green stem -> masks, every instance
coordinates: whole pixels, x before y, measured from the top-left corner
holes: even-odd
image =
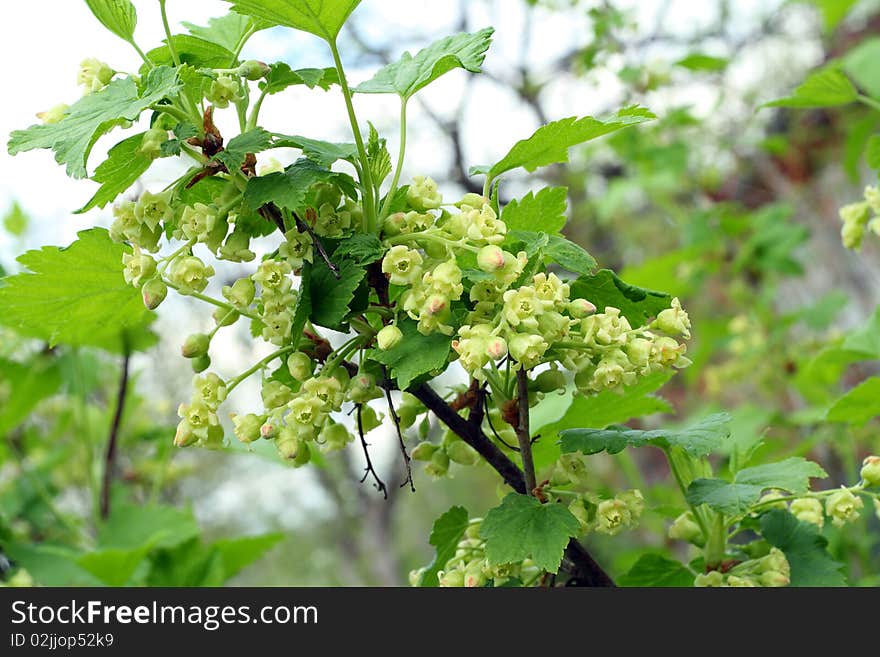
[[[181,63],[178,55],[174,46],[171,32],[166,10],[166,0],[159,0],[161,14],[163,26],[166,36],[170,54],[176,67],[180,67]]]
[[[869,107],[875,110],[880,111],[880,102],[870,97],[866,96],[862,94],[857,95],[857,100]]]
[[[190,296],[204,302],[218,307],[237,312],[241,315],[250,319],[259,320],[259,317],[251,313],[240,311],[230,304],[215,299],[194,291],[190,292],[182,292],[180,287],[163,277],[163,281],[168,287],[177,291],[184,296]]]
[[[368,232],[377,232],[378,224],[373,195],[373,182],[369,162],[356,116],[353,104],[351,91],[348,85],[336,42],[328,41],[336,68],[345,102],[349,120],[359,155],[363,175],[362,186],[364,211]]]
[[[268,94],[267,92],[268,86],[262,91],[252,107],[252,109],[246,125],[247,131],[256,128],[259,115],[263,102]]]
[[[435,232],[421,231],[423,232],[410,233],[393,236],[385,240],[389,245],[404,244],[409,242],[430,241],[443,244],[449,247],[466,250],[475,253],[479,252],[481,248],[468,244],[463,240],[452,240],[442,236],[439,232]]]
[[[191,121],[192,117],[188,115],[185,111],[172,105],[166,105],[155,104],[150,107],[156,111],[167,114],[181,121]]]
[[[237,44],[233,52],[234,56],[233,63],[237,62],[242,50],[251,36],[257,31],[255,25],[254,27],[253,22],[250,27],[246,30]]]
[[[168,256],[162,258],[162,262],[159,267],[159,274],[163,273],[171,261],[186,251],[192,248],[195,243],[194,238],[185,243]]]
[[[127,41],[135,50],[145,63],[150,69],[155,68],[155,66],[153,63],[133,39]]]
[[[663,449],[665,455],[666,455],[669,466],[675,480],[682,494],[686,498],[686,494],[688,485],[685,480],[676,457],[669,449]],[[708,524],[701,511],[688,503],[696,521],[700,528],[706,541],[709,541],[710,532]]]
[[[227,393],[231,392],[242,382],[259,370],[264,368],[273,360],[295,349],[291,346],[286,346],[268,355],[243,373],[227,382]]]
[[[399,182],[405,157],[407,134],[407,99],[401,96],[400,121],[400,141],[398,157],[395,170],[390,187],[378,218],[380,223],[387,215]]]

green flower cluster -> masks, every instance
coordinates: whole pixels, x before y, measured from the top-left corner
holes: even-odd
[[[513,578],[522,581],[533,580],[541,573],[529,559],[516,563],[491,566],[485,555],[485,543],[480,537],[481,519],[473,519],[469,523],[464,535],[457,545],[453,557],[446,562],[438,573],[439,586],[448,588],[502,586]],[[412,586],[418,586],[423,578],[425,568],[410,572],[409,581]]]
[[[694,586],[699,587],[783,587],[789,584],[791,575],[789,563],[784,553],[777,548],[773,547],[766,556],[741,562],[725,572],[714,570],[698,575],[695,579]]]
[[[880,191],[877,187],[867,186],[864,191],[864,200],[843,206],[838,213],[843,224],[841,230],[841,237],[844,247],[855,250],[860,250],[866,231],[872,232],[880,237]]]

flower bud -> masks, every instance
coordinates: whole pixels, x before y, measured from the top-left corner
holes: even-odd
[[[442,197],[438,190],[436,182],[429,177],[421,176],[413,176],[413,185],[410,185],[407,191],[407,202],[414,208],[418,210],[430,210],[439,208],[442,203]]]
[[[55,124],[59,122],[63,119],[66,112],[70,107],[66,104],[62,103],[54,106],[48,110],[35,114],[44,124],[49,125]]]
[[[396,325],[389,325],[382,328],[376,335],[377,344],[380,350],[385,351],[399,344],[403,337],[402,331]]]
[[[423,441],[416,446],[412,451],[410,455],[413,460],[424,461],[430,461],[434,454],[439,448],[439,446],[433,443],[427,441]]]
[[[150,159],[155,159],[161,156],[161,145],[168,140],[168,135],[167,131],[159,128],[151,128],[144,133],[139,151],[140,154]]]
[[[539,392],[548,393],[554,392],[558,390],[563,390],[566,386],[566,380],[564,375],[559,369],[551,369],[540,373],[534,380],[534,386]]]
[[[695,587],[721,587],[724,583],[724,577],[721,572],[712,570],[707,573],[700,573],[695,579],[694,584]]]
[[[771,490],[761,496],[758,503],[764,505],[766,509],[780,509],[784,510],[788,507],[785,501],[786,494],[778,490]],[[774,500],[780,500],[775,502]]]
[[[654,323],[658,329],[672,336],[680,335],[687,339],[690,338],[690,330],[691,324],[687,312],[682,309],[680,302],[678,298],[673,298],[670,308],[664,310],[659,313]]]
[[[880,456],[872,455],[864,459],[860,473],[861,478],[868,487],[880,486]]]
[[[434,453],[430,461],[425,467],[425,472],[434,477],[439,478],[445,475],[448,471],[450,460],[445,450],[441,449],[437,449]]]
[[[589,513],[584,498],[579,496],[570,502],[568,509],[578,521],[583,532],[589,531],[590,526],[590,520]]]
[[[181,349],[182,356],[186,358],[197,358],[206,354],[210,345],[210,336],[203,333],[196,333],[188,336],[185,341]]]
[[[143,301],[146,308],[153,310],[157,308],[162,302],[166,298],[168,289],[165,283],[159,278],[153,278],[145,283],[141,290]]]
[[[824,509],[821,501],[814,498],[799,498],[792,501],[789,510],[799,521],[812,523],[821,528],[824,524]]]
[[[401,234],[406,227],[405,213],[401,212],[393,213],[386,217],[383,222],[383,232],[386,237],[391,237]]]
[[[748,577],[742,577],[734,575],[729,575],[726,582],[729,587],[756,587],[757,585],[754,580]]]
[[[790,577],[782,572],[774,571],[766,571],[759,576],[759,581],[762,586],[767,587],[786,587],[790,582]]]
[[[240,65],[237,72],[240,76],[252,81],[256,81],[267,76],[270,71],[270,67],[261,61],[255,60],[248,60]]]
[[[255,441],[261,438],[261,426],[265,420],[265,416],[261,417],[251,413],[251,414],[242,415],[241,414],[229,414],[234,426],[234,433],[240,441],[247,444]]]
[[[381,419],[374,408],[366,404],[362,404],[360,408],[360,418],[359,420],[361,428],[364,434],[368,433],[374,429],[381,425]]]
[[[362,404],[382,396],[382,394],[376,384],[375,378],[369,374],[361,372],[352,378],[347,392],[349,401]]]
[[[300,450],[305,444],[300,438],[294,429],[288,426],[284,426],[279,430],[275,439],[275,446],[280,456],[285,459],[296,459]]]
[[[456,568],[448,571],[441,571],[438,575],[438,586],[446,588],[460,588],[464,587],[464,582],[465,576],[464,571]]]
[[[111,80],[115,72],[105,63],[95,58],[89,58],[82,61],[77,76],[77,84],[84,87],[84,94],[89,94],[103,89]]]
[[[314,361],[302,352],[298,351],[290,355],[287,360],[287,365],[289,373],[296,381],[303,382],[312,376],[314,367]]]
[[[480,460],[480,456],[476,450],[462,440],[457,440],[446,446],[445,450],[450,461],[467,466],[472,466],[477,464]]]
[[[191,359],[190,363],[192,370],[196,373],[200,373],[206,370],[211,364],[211,360],[209,355],[206,353],[202,355]]]
[[[292,400],[293,396],[293,391],[287,386],[280,381],[272,380],[268,380],[263,383],[261,390],[261,395],[265,408],[270,409],[280,408]]]
[[[504,268],[505,264],[505,260],[504,251],[499,247],[495,245],[488,245],[481,248],[477,255],[477,264],[482,271],[489,273],[493,273]]]
[[[193,431],[193,429],[185,419],[183,419],[178,423],[176,432],[173,443],[177,447],[184,447],[189,446],[198,441],[198,437]]]
[[[703,539],[703,534],[691,511],[686,511],[677,517],[670,526],[667,534],[670,539],[676,540],[680,540],[699,545]]]

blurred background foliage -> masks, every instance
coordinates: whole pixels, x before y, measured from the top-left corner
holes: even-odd
[[[636,427],[668,426],[724,408],[733,414],[733,442],[720,462],[798,454],[817,460],[830,474],[823,488],[855,481],[862,456],[880,451],[877,398],[853,409],[848,392],[880,370],[880,250],[875,239],[856,254],[841,247],[837,211],[877,176],[865,165],[864,142],[880,123],[880,112],[860,104],[828,109],[757,109],[763,102],[786,95],[815,67],[877,43],[880,4],[850,0],[748,3],[708,0],[701,20],[686,21],[688,3],[660,2],[646,22],[638,3],[586,0],[448,3],[449,29],[474,30],[485,15],[516,10],[521,31],[500,33],[485,75],[465,82],[460,95],[438,104],[421,103],[410,131],[429,153],[422,172],[449,183],[445,192],[479,191],[465,173],[482,155],[479,137],[494,111],[518,112],[536,124],[581,112],[580,98],[612,108],[629,103],[644,103],[660,119],[573,151],[571,164],[542,169],[542,177],[514,179],[501,188],[502,197],[517,198],[538,185],[568,186],[570,217],[565,233],[629,283],[678,295],[696,327],[689,354],[695,363],[655,393],[668,403],[649,404],[629,422]],[[176,404],[188,376],[172,345],[160,343],[131,358],[71,344],[48,345],[0,329],[0,566],[10,583],[189,585],[403,585],[410,570],[431,561],[427,538],[434,518],[455,503],[478,515],[497,503],[496,479],[488,468],[452,466],[449,477],[436,481],[418,472],[416,493],[395,489],[386,501],[360,479],[362,464],[357,450],[308,471],[293,471],[271,456],[232,444],[223,450],[178,453],[171,447]],[[613,575],[620,575],[645,551],[685,550],[664,540],[669,521],[684,510],[684,502],[669,481],[663,456],[645,451],[592,457],[597,481],[610,491],[640,486],[649,506],[640,530],[612,538],[591,536],[586,543]],[[880,527],[872,513],[863,513],[864,530],[825,528],[835,558],[845,563],[851,584],[880,585]],[[365,11],[344,34],[346,51],[357,67],[371,68],[431,39],[438,26],[410,30],[404,40],[392,30],[376,31]],[[563,426],[591,426],[590,409],[548,398],[533,413],[546,418],[540,439],[549,445]],[[569,17],[590,27],[542,58],[540,31]],[[13,242],[31,231],[24,198],[7,212],[2,225]],[[117,447],[111,470],[108,510],[101,510],[108,441],[118,423]],[[863,61],[864,79],[880,82],[880,56]],[[121,422],[114,422],[124,369],[128,376]],[[396,468],[392,450],[380,467]],[[160,322],[154,328],[162,335],[174,327]]]

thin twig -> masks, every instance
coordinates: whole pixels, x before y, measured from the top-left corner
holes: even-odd
[[[520,363],[520,367],[517,371],[518,406],[519,420],[516,430],[516,434],[519,445],[527,494],[534,495],[534,491],[537,485],[535,470],[531,446],[531,438],[529,424],[528,374],[524,366]]]
[[[486,418],[490,429],[496,438],[498,440],[504,445],[508,448],[515,452],[519,452],[519,448],[509,443],[502,438],[495,428],[492,422],[491,417],[487,409],[485,413]],[[488,397],[484,401],[484,405],[488,406]]]
[[[316,211],[312,208],[307,208],[306,213],[307,222],[303,220],[297,215],[293,214],[297,228],[300,233],[307,232],[312,239],[313,245],[329,269],[337,280],[340,279],[339,268],[331,259],[320,239],[309,224],[309,221],[315,221],[317,217]]]
[[[130,353],[127,338],[123,335],[123,352],[122,369],[119,383],[115,413],[112,422],[105,454],[102,486],[100,500],[100,515],[102,519],[106,519],[110,516],[111,504],[110,499],[112,478],[116,463],[118,438],[125,402],[128,384]]]
[[[393,404],[390,387],[383,385],[389,411],[394,424],[399,443],[400,450],[402,455],[406,473],[406,478],[400,486],[402,488],[409,484],[411,491],[415,493],[415,490],[411,467],[411,459],[407,451],[400,425],[400,421]],[[382,364],[382,369],[383,381],[388,381],[388,375],[386,366]]]
[[[376,472],[372,463],[367,444],[363,430],[362,417],[362,404],[357,404],[356,409],[357,428],[365,457],[366,465],[363,477],[359,480],[362,484],[371,473],[375,481],[375,485],[378,491],[382,493],[386,500],[388,496],[387,488]]]

